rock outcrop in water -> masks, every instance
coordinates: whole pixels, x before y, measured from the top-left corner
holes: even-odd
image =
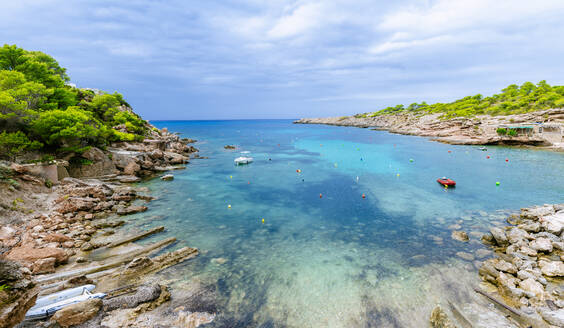
[[[484,261],[479,271],[483,281],[482,286],[486,291],[493,291],[500,295],[507,305],[519,309],[524,322],[535,325],[540,325],[543,321],[553,326],[564,327],[564,204],[560,205],[548,205],[522,209],[520,214],[507,218],[510,225],[504,229],[498,228],[492,228],[490,232],[482,237],[482,241],[492,247],[495,251],[495,257]]]
[[[497,116],[481,115],[469,118],[461,117],[449,119],[441,119],[441,114],[429,114],[425,115],[402,112],[395,114],[385,114],[372,117],[364,117],[360,115],[324,118],[302,118],[294,123],[301,124],[320,124],[366,128],[384,129],[394,133],[430,137],[437,141],[452,144],[481,145],[513,145],[552,146],[556,148],[564,148],[564,109],[552,109],[548,110],[517,115]],[[536,128],[531,135],[520,134],[515,136],[497,134],[497,128],[507,125],[535,124],[538,122],[554,125],[554,132],[543,131]]]

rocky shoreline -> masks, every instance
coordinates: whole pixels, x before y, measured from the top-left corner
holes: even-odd
[[[482,312],[494,311],[507,318],[506,323],[490,321],[491,326],[528,327],[541,328],[564,327],[564,204],[556,204],[521,209],[520,213],[509,216],[506,220],[509,225],[492,227],[489,232],[481,237],[481,242],[491,249],[494,255],[473,264],[479,268],[480,283],[474,290],[480,299],[481,304],[485,301]],[[446,310],[439,305],[432,311],[429,322],[432,328],[472,326],[461,311],[450,303]],[[451,238],[464,242],[469,241],[465,233],[456,231]]]
[[[417,114],[405,112],[394,114],[385,114],[372,117],[368,115],[362,115],[322,118],[303,118],[293,122],[297,124],[318,124],[366,128],[372,128],[378,130],[386,130],[392,133],[428,137],[443,143],[462,145],[520,145],[544,147],[556,150],[564,150],[564,140],[561,135],[557,139],[551,138],[547,139],[545,135],[517,136],[499,135],[496,131],[498,126],[507,125],[513,125],[528,122],[540,122],[553,123],[561,125],[564,123],[564,109],[552,109],[548,110],[516,115],[500,116],[492,116],[484,115],[467,118],[442,119],[440,114]]]
[[[1,170],[8,179],[0,185],[1,204],[0,211],[0,327],[13,327],[23,320],[25,314],[38,297],[65,289],[92,283],[96,285],[96,291],[109,294],[104,300],[93,299],[66,307],[56,312],[48,321],[24,322],[20,327],[155,327],[157,323],[166,326],[194,327],[212,321],[216,313],[195,311],[190,305],[195,292],[175,291],[154,278],[154,273],[199,255],[197,248],[185,247],[162,254],[162,250],[174,243],[176,238],[169,238],[143,246],[133,243],[137,240],[163,231],[166,227],[158,227],[145,231],[129,231],[119,228],[125,224],[122,216],[145,211],[152,197],[146,194],[147,190],[128,184],[174,169],[182,168],[193,157],[198,157],[196,149],[189,145],[193,140],[180,138],[165,129],[161,131],[151,128],[151,136],[143,142],[132,142],[113,144],[106,151],[93,147],[81,155],[85,163],[68,163],[67,158],[56,162],[60,181],[51,181],[30,166],[4,163]],[[166,302],[169,306],[163,311],[151,311]],[[171,294],[182,302],[170,302]]]

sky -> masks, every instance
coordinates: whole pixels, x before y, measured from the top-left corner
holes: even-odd
[[[416,102],[443,102],[474,94],[492,95],[510,84],[544,80],[551,84],[564,85],[564,0],[558,0],[348,0],[320,1],[240,0],[160,1],[130,0],[124,1],[0,0],[0,43],[16,44],[28,50],[40,50],[56,58],[77,86],[120,92],[139,114],[148,119],[261,119],[340,116],[377,110],[392,105]]]

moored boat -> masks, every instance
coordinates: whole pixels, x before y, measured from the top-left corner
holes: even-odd
[[[98,293],[92,294],[90,291],[94,289],[95,285],[84,285],[84,286],[73,288],[49,295],[38,299],[33,307],[29,309],[25,316],[25,320],[34,320],[43,319],[53,314],[57,311],[67,306],[81,302],[93,298],[103,298],[107,295],[104,293]]]
[[[446,177],[441,177],[443,178],[438,178],[437,181],[440,184],[446,187],[452,187],[456,186],[456,182],[453,180]]]
[[[248,164],[253,162],[253,158],[251,157],[239,157],[234,160],[236,166],[237,165],[241,165]]]

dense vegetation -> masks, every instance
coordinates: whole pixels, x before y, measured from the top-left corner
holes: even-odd
[[[487,114],[488,115],[505,115],[518,114],[547,109],[554,108],[564,107],[564,86],[551,86],[543,80],[536,85],[530,82],[526,82],[520,86],[513,84],[502,90],[501,94],[495,94],[489,97],[484,97],[479,94],[472,96],[468,96],[450,103],[442,103],[428,104],[424,102],[420,103],[413,103],[406,107],[403,105],[398,105],[394,107],[388,107],[376,112],[363,114],[362,116],[374,116],[404,112],[409,112],[425,114],[429,113],[443,113],[442,118],[465,117]]]
[[[23,152],[33,150],[55,153],[80,153],[92,146],[105,147],[111,142],[141,140],[147,132],[147,123],[131,111],[130,107],[119,93],[110,94],[88,89],[78,89],[68,84],[69,78],[66,73],[66,69],[61,67],[55,59],[48,55],[38,51],[27,51],[14,45],[4,45],[0,50],[0,157],[11,159]]]

